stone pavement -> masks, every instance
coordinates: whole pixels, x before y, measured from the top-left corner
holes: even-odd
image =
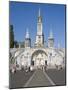
[[[16,71],[16,73],[12,74],[13,73],[9,73],[9,88],[13,89],[18,88],[22,88],[29,79],[33,74],[35,72],[26,72],[22,70],[20,71]]]
[[[56,84],[49,78],[50,77],[46,74],[47,73],[41,70],[36,70],[32,76],[27,82],[24,86],[25,87],[32,87],[45,86],[51,86]]]
[[[66,69],[59,70],[53,69],[51,69],[44,71],[40,69],[36,70],[32,72],[26,72],[22,70],[20,71],[18,71],[14,74],[10,73],[10,77],[9,81],[10,85],[10,88],[17,88],[30,87],[34,87],[47,86],[51,86],[62,85],[66,85]]]
[[[60,70],[54,69],[50,69],[46,71],[47,75],[51,78],[56,85],[66,85],[66,69],[64,68]]]

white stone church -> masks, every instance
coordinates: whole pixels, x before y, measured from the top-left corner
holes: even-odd
[[[43,29],[42,16],[41,18],[40,8],[39,11],[37,22],[37,30],[36,39],[33,47],[31,47],[31,38],[30,38],[28,29],[26,30],[25,41],[25,47],[24,49],[20,47],[20,44],[19,47],[20,48],[11,50],[9,51],[12,53],[15,60],[15,65],[17,65],[19,70],[20,69],[23,67],[33,67],[33,69],[41,68],[47,66],[47,68],[56,68],[58,66],[65,67],[65,48],[60,48],[62,47],[55,48],[54,45],[55,40],[54,39],[52,31],[51,30],[48,38],[48,46],[43,45],[45,44],[44,41],[45,41]]]

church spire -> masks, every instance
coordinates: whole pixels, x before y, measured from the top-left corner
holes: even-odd
[[[53,34],[52,29],[51,27],[50,32],[49,38],[53,38]]]
[[[40,8],[39,7],[38,14],[38,23],[42,23],[42,20]]]
[[[37,25],[37,32],[36,39],[35,46],[39,47],[43,47],[44,45],[44,38],[43,31],[42,18],[40,11],[40,7],[38,10],[38,14]]]
[[[31,47],[31,40],[29,36],[29,32],[27,27],[26,31],[25,40],[25,49],[27,47]]]
[[[48,47],[54,47],[54,39],[52,29],[51,27],[50,32],[48,39]]]
[[[26,31],[26,35],[25,38],[29,38],[29,31],[27,27]]]
[[[50,34],[50,38],[53,38],[53,33],[51,29]]]
[[[41,16],[40,9],[39,7],[39,18]]]

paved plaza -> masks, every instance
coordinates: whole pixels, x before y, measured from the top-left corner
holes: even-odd
[[[50,70],[46,71],[46,72],[48,75],[53,81],[56,85],[65,85],[66,83],[66,70],[64,69],[58,70],[60,71],[54,69]]]
[[[39,70],[36,70],[32,72],[18,71],[14,74],[11,74],[10,72],[10,80],[11,84],[10,88],[15,88],[28,87],[34,87],[47,86],[52,86],[61,85],[65,85],[66,83],[65,70],[66,69],[59,70],[53,69],[45,71],[40,70],[42,69],[37,69]]]
[[[13,88],[20,88],[24,86],[24,85],[29,79],[33,74],[35,72],[27,72],[20,70],[22,71],[16,71],[16,73],[12,74],[14,73],[10,73],[9,76],[9,80],[10,86],[8,87]]]

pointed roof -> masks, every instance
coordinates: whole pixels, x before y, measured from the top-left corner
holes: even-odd
[[[29,38],[29,31],[27,27],[26,31],[26,35],[25,38]]]
[[[53,33],[51,29],[50,34],[50,38],[53,38]]]
[[[39,18],[41,16],[40,7],[39,9]]]
[[[53,36],[52,27],[50,30],[49,38],[53,38]]]

